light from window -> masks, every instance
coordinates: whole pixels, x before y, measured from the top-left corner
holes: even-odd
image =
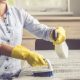
[[[68,1],[70,0],[23,0],[25,1],[21,0],[16,0],[16,4],[19,5],[19,6],[24,8],[28,10],[29,11],[35,11],[44,12],[48,12],[51,11],[49,12],[53,11],[51,12],[58,11],[62,11],[60,12],[64,11],[68,11]]]
[[[50,11],[66,11],[68,6],[67,5],[67,0],[27,0],[26,3],[27,9],[33,11],[39,11],[43,12]]]

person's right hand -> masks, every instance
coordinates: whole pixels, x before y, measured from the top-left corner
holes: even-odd
[[[27,58],[27,62],[32,66],[42,66],[47,65],[47,63],[43,57],[43,56],[35,52],[33,52],[29,53],[29,56]]]
[[[28,49],[20,45],[15,47],[14,47],[12,51],[12,55],[10,55],[14,58],[22,59],[23,60],[27,60],[28,63],[32,66],[42,66],[47,65],[47,63],[42,55],[39,54],[35,52],[31,51]]]

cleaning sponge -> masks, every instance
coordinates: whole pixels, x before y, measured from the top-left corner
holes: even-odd
[[[53,76],[53,69],[51,63],[48,59],[45,60],[48,62],[48,66],[44,66],[35,68],[35,70],[33,70],[33,76],[35,76],[38,77],[36,76],[41,77],[49,77]]]

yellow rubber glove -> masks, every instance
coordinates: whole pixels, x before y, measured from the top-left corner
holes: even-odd
[[[20,45],[19,45],[15,47],[14,47],[12,51],[11,57],[24,60],[28,60],[26,61],[32,66],[40,66],[47,65],[47,63],[43,57],[43,56],[35,52],[31,51],[28,49]]]
[[[53,36],[55,36],[55,34],[51,33],[51,39],[53,40],[53,44],[56,45],[56,44],[60,44],[64,41],[66,40],[66,33],[64,29],[62,28],[64,27],[59,27],[55,29],[55,31],[57,34],[56,38],[55,40]]]

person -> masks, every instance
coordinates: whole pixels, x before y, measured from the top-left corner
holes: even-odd
[[[8,79],[8,80],[12,78],[14,75],[14,77],[18,76],[21,70],[21,60],[18,59],[21,59],[25,60],[32,66],[37,66],[46,65],[46,62],[43,56],[28,49],[22,46],[21,45],[22,40],[23,28],[24,28],[39,38],[42,39],[52,42],[53,45],[54,43],[54,45],[62,43],[66,38],[66,34],[64,29],[62,28],[64,27],[57,27],[57,28],[55,27],[51,28],[46,25],[42,24],[36,19],[29,14],[28,12],[23,9],[19,9],[13,6],[9,6],[8,1],[9,0],[0,0],[0,78],[3,79]],[[57,33],[57,34],[56,38],[54,38],[55,33]],[[15,59],[16,57],[17,59]]]

